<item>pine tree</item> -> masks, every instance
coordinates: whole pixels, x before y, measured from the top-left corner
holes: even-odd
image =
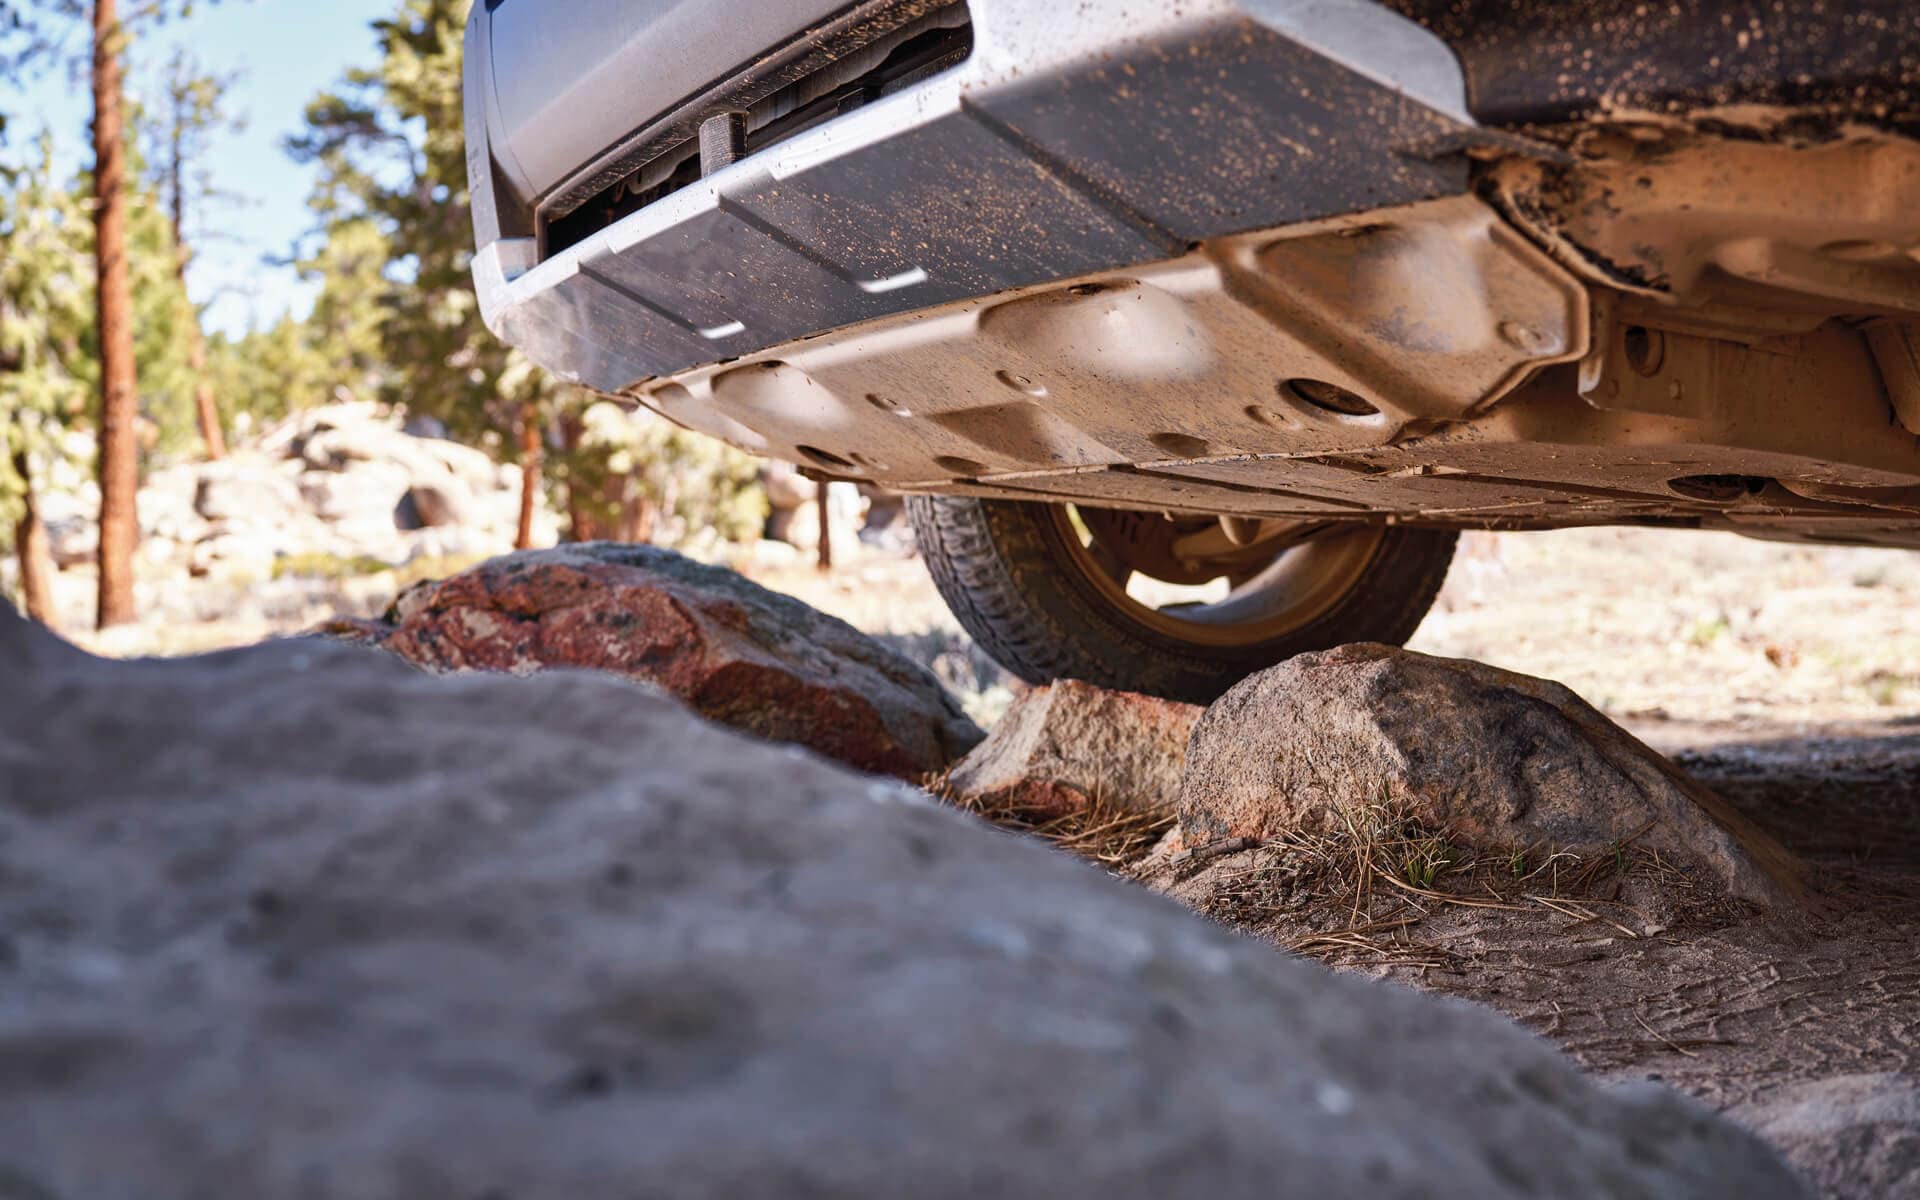
[[[213,187],[202,163],[215,133],[239,128],[243,124],[224,113],[224,100],[234,77],[205,73],[183,50],[176,50],[165,67],[159,115],[149,126],[154,184],[164,203],[176,252],[176,275],[183,289],[193,254],[188,227],[199,206],[225,197]],[[186,324],[188,370],[192,373],[195,417],[206,455],[215,460],[225,457],[226,447],[223,425],[208,372],[206,341],[196,313]]]
[[[350,71],[337,89],[317,96],[307,107],[307,129],[287,142],[295,160],[320,166],[323,177],[311,201],[327,245],[344,238],[379,239],[390,249],[370,295],[360,294],[346,311],[357,314],[375,302],[384,397],[409,411],[439,418],[454,436],[521,463],[524,514],[530,517],[540,488],[546,425],[566,393],[518,354],[495,340],[480,321],[470,273],[473,241],[466,181],[461,78],[463,32],[471,0],[400,0],[394,18],[372,24],[381,56],[377,67]],[[522,519],[520,542],[527,542],[532,522]],[[318,320],[339,320],[340,312],[317,315]]]
[[[19,563],[24,605],[30,616],[52,625],[51,559],[36,500],[36,468],[65,451],[61,432],[85,410],[90,382],[72,369],[83,358],[92,320],[91,283],[85,210],[78,196],[54,183],[52,140],[43,134],[33,160],[7,171],[0,193],[0,438],[6,450],[0,457],[0,523],[10,529]]]
[[[140,536],[137,516],[139,384],[135,351],[134,302],[128,238],[130,182],[126,133],[125,58],[134,27],[122,20],[118,0],[0,0],[0,65],[14,74],[31,62],[62,56],[71,27],[84,16],[90,34],[88,70],[93,107],[92,215],[94,223],[95,299],[99,392],[97,469],[101,493],[97,626],[103,628],[135,619],[133,556]],[[128,15],[145,22],[190,11],[190,0],[133,0]]]

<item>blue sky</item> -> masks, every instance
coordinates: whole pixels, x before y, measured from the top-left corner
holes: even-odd
[[[369,22],[397,10],[397,0],[229,0],[216,4],[196,3],[192,17],[165,27],[136,47],[129,78],[129,91],[156,90],[160,71],[176,45],[185,45],[207,71],[241,73],[230,94],[230,109],[248,119],[244,131],[220,135],[208,162],[216,185],[244,198],[205,215],[202,225],[220,231],[221,239],[204,241],[189,275],[189,290],[197,301],[208,304],[208,328],[238,333],[254,323],[267,324],[289,309],[302,314],[313,298],[290,269],[263,262],[267,257],[283,257],[312,222],[304,204],[313,180],[310,172],[292,162],[279,147],[282,138],[300,127],[303,108],[314,93],[334,84],[349,66],[373,64],[375,49]],[[52,131],[63,168],[76,170],[90,160],[87,125],[90,101],[83,81],[77,84],[61,69],[21,83],[2,104],[12,114],[7,139],[16,148],[31,142],[43,124]]]

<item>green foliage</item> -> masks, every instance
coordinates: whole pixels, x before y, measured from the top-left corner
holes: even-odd
[[[347,580],[391,573],[394,590],[401,591],[420,582],[442,579],[468,569],[483,560],[481,556],[467,555],[423,556],[398,565],[370,555],[341,556],[322,552],[311,551],[278,557],[271,572],[274,579],[300,577],[333,580]]]
[[[217,186],[205,164],[218,134],[244,129],[245,118],[226,109],[227,94],[237,76],[204,71],[186,51],[176,48],[158,79],[158,118],[142,123],[147,157],[152,168],[152,182],[173,222],[176,240],[182,242],[184,268],[186,243],[196,240],[199,230],[191,218],[200,214],[211,202],[236,198]]]
[[[307,107],[307,129],[287,144],[295,159],[319,165],[323,177],[311,200],[325,243],[304,261],[329,281],[354,279],[355,286],[336,289],[330,306],[316,315],[345,361],[370,362],[377,337],[381,395],[391,403],[441,419],[454,437],[510,458],[518,453],[513,431],[528,412],[551,413],[562,400],[561,388],[491,336],[480,321],[470,273],[472,237],[466,179],[461,86],[462,41],[470,0],[400,0],[394,18],[373,23],[380,54],[378,66],[350,71],[338,89],[317,96]]]
[[[461,80],[463,31],[471,0],[394,0],[393,17],[373,24],[376,57],[309,103],[304,130],[286,142],[292,158],[319,168],[310,201],[315,233],[293,256],[294,266],[319,286],[312,312],[235,336],[207,338],[204,372],[228,428],[243,430],[346,395],[440,419],[454,438],[511,460],[521,454],[523,426],[545,434],[561,423],[584,430],[563,453],[545,436],[546,481],[602,528],[632,529],[640,512],[669,540],[710,529],[735,540],[757,537],[767,512],[753,459],[652,417],[634,418],[548,377],[485,330],[473,291]],[[45,157],[0,179],[0,364],[18,362],[19,371],[0,374],[0,434],[45,460],[72,430],[91,430],[98,376],[87,180],[55,181]],[[129,230],[141,403],[150,450],[190,452],[199,446],[188,355],[198,317],[181,284],[181,240],[195,239],[192,215],[219,192],[201,165],[208,139],[226,125],[222,80],[176,55],[159,78],[160,119],[127,110],[130,178]],[[0,0],[0,64],[84,64],[88,40],[83,0]],[[184,0],[123,0],[122,48],[137,43],[138,22],[183,14]],[[0,517],[23,485],[0,460]]]
[[[43,134],[31,159],[0,172],[0,367],[0,429],[9,440],[8,461],[0,464],[0,519],[11,513],[26,484],[11,465],[13,446],[24,446],[31,460],[45,465],[60,452],[62,431],[93,428],[99,369],[94,297],[93,226],[86,207],[91,185],[84,176],[63,185],[53,178],[51,137]],[[184,330],[197,317],[177,277],[172,232],[150,189],[136,188],[130,203],[128,249],[135,301],[136,349],[141,413],[150,423],[153,446],[163,454],[182,448],[196,437],[191,378],[186,363]]]
[[[682,531],[711,529],[734,541],[757,537],[767,513],[754,459],[659,420],[636,419],[550,378],[493,338],[481,322],[471,280],[472,234],[467,188],[461,77],[463,34],[471,0],[398,0],[394,18],[374,23],[379,64],[349,72],[340,85],[308,104],[306,129],[287,144],[295,159],[320,166],[321,178],[309,202],[319,220],[321,241],[300,263],[324,288],[308,326],[322,361],[348,367],[356,389],[442,421],[455,438],[511,460],[520,454],[519,428],[530,419],[543,430],[562,417],[581,422],[583,434],[569,452],[549,455],[546,484],[566,492],[572,508],[601,530],[630,530],[638,509],[652,509],[658,534],[672,540]]]
[[[590,404],[581,416],[582,431],[576,448],[555,464],[555,475],[570,489],[575,508],[601,530],[617,530],[630,525],[634,505],[647,505],[659,518],[656,541],[682,546],[706,529],[731,542],[757,539],[768,515],[767,499],[759,481],[759,461],[717,440],[692,433],[648,412],[628,413],[612,402]]]
[[[271,423],[293,412],[327,402],[345,382],[336,362],[324,354],[311,335],[311,324],[286,315],[272,325],[237,338],[217,334],[208,340],[206,370],[209,384],[220,410],[224,427],[243,433],[261,424]]]
[[[198,445],[198,430],[193,397],[194,378],[188,360],[188,328],[197,326],[198,312],[188,297],[177,268],[178,248],[172,235],[171,222],[150,186],[132,186],[128,227],[128,253],[134,305],[135,349],[141,415],[152,422],[153,448],[163,456],[174,456]],[[97,374],[97,332],[90,323],[87,332],[87,369]],[[86,224],[88,253],[92,254],[92,226]]]
[[[1412,836],[1397,848],[1400,861],[1400,874],[1407,883],[1422,890],[1431,890],[1446,871],[1456,863],[1457,856],[1452,846],[1445,838],[1432,835]]]
[[[91,52],[90,29],[94,0],[0,0],[0,75],[11,76],[62,65],[78,77]],[[126,43],[145,29],[192,15],[197,3],[212,4],[219,0],[119,0],[116,52],[125,53]]]
[[[33,161],[11,168],[0,187],[0,438],[5,440],[5,453],[0,455],[0,537],[9,537],[28,483],[13,466],[16,454],[23,451],[39,471],[62,449],[61,431],[84,416],[91,378],[82,348],[93,325],[93,267],[88,250],[92,230],[78,196],[52,179],[52,140],[43,134]]]
[[[327,236],[296,264],[302,273],[322,286],[306,319],[289,317],[238,338],[216,335],[208,345],[209,381],[227,427],[238,429],[277,420],[290,413],[343,398],[391,396],[386,385],[391,373],[383,334],[390,283],[385,274],[391,255],[390,243],[371,218],[343,216],[329,224]]]

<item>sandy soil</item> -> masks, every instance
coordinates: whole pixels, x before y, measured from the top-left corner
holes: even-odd
[[[1425,652],[1473,658],[1563,682],[1639,734],[1666,747],[1751,736],[1807,736],[1831,725],[1853,731],[1920,720],[1920,627],[1909,618],[1920,598],[1920,556],[1902,551],[1775,544],[1726,535],[1638,529],[1589,529],[1548,533],[1468,534],[1463,538],[1447,586],[1410,645]],[[809,569],[759,573],[755,578],[871,631],[964,653],[965,642],[917,561],[870,557],[825,577]],[[981,657],[973,683],[989,693],[1012,682]]]
[[[1560,680],[1648,739],[1672,746],[1737,737],[1806,736],[1842,726],[1851,734],[1920,720],[1920,627],[1908,619],[1920,597],[1920,556],[1901,551],[1780,545],[1725,535],[1631,529],[1596,529],[1545,533],[1465,535],[1441,600],[1411,642],[1416,650],[1469,657]],[[156,576],[142,579],[141,602],[153,617],[136,626],[95,636],[82,627],[93,589],[89,570],[75,567],[56,580],[67,634],[97,650],[121,655],[194,652],[298,631],[342,610],[358,614],[380,610],[400,581],[393,574],[330,580],[280,579],[235,583]],[[1003,705],[1011,680],[967,644],[917,560],[846,547],[841,568],[824,575],[807,566],[745,572],[872,633],[889,636],[928,660],[990,715]]]
[[[1920,957],[1920,806],[1910,802],[1920,775],[1920,747],[1909,746],[1883,782],[1908,802],[1906,828],[1895,838],[1876,812],[1859,835],[1847,834],[1855,810],[1840,802],[1805,813],[1791,776],[1735,792],[1743,808],[1803,857],[1814,896],[1806,912],[1761,913],[1715,896],[1697,882],[1643,860],[1627,860],[1624,873],[1607,867],[1591,885],[1558,886],[1544,877],[1525,887],[1490,888],[1487,878],[1444,878],[1432,887],[1475,906],[1418,896],[1381,885],[1356,915],[1344,894],[1329,906],[1287,889],[1280,855],[1251,849],[1174,866],[1149,861],[1138,871],[1143,882],[1254,935],[1350,969],[1488,1003],[1563,1046],[1584,1065],[1605,1075],[1663,1078],[1721,1107],[1765,1099],[1791,1082],[1863,1072],[1920,1072]]]

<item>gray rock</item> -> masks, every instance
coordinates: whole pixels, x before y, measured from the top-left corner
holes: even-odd
[[[771,509],[777,512],[795,509],[814,501],[817,494],[817,483],[802,476],[793,465],[777,461],[770,461],[761,469],[761,482]]]
[[[278,557],[277,546],[284,539],[274,531],[251,527],[242,527],[237,529],[217,529],[192,545],[187,554],[188,571],[195,576],[204,576],[218,573],[253,580],[270,576]]]
[[[271,526],[305,507],[298,485],[291,479],[263,462],[236,457],[205,465],[197,482],[193,508],[203,519]]]
[[[470,490],[485,491],[498,486],[500,465],[482,451],[443,439],[415,438],[409,444],[410,457],[418,464],[432,463],[443,469],[445,473]],[[437,477],[432,470],[421,466],[418,473],[418,483],[433,483]],[[519,480],[519,468],[510,464],[512,488],[517,492]]]
[[[926,802],[916,791],[706,725],[667,698],[599,674],[433,677],[366,650],[305,639],[190,660],[110,662],[88,658],[0,609],[0,926],[6,933],[0,1029],[0,1188],[12,1195],[154,1200],[221,1195],[269,1200],[823,1196],[1158,1196],[1793,1197],[1804,1193],[1772,1153],[1748,1133],[1663,1090],[1604,1091],[1543,1042],[1486,1010],[1329,972],[1217,927],[1089,867]]]
[[[864,499],[853,484],[842,481],[829,484],[829,531],[832,545],[843,555],[859,549],[859,534],[864,522]],[[788,509],[775,508],[771,511],[767,529],[768,534],[806,551],[817,550],[820,535],[819,508],[817,502],[810,501]],[[811,481],[802,481],[812,488]]]
[[[56,566],[61,568],[96,561],[98,552],[98,528],[97,521],[76,515],[51,518],[44,521],[51,556]]]
[[[302,497],[317,517],[330,522],[377,518],[393,525],[395,508],[412,485],[412,478],[405,466],[393,462],[352,460],[340,471],[309,470],[300,475],[298,484]]]
[[[1887,1200],[1898,1197],[1920,1197],[1920,1080],[1896,1072],[1847,1075],[1794,1085],[1770,1096],[1735,1109],[1729,1114],[1768,1138],[1830,1200]]]
[[[343,420],[314,430],[300,441],[299,455],[311,470],[344,471],[353,463],[391,461],[396,452],[410,454],[409,438],[373,420]]]
[[[1300,656],[1243,680],[1212,705],[1194,729],[1180,798],[1181,826],[1190,841],[1227,836],[1265,838],[1292,829],[1331,831],[1344,827],[1343,815],[1387,799],[1406,805],[1409,815],[1483,849],[1550,847],[1584,856],[1611,854],[1622,843],[1657,851],[1705,869],[1732,895],[1763,904],[1793,901],[1802,893],[1793,862],[1786,850],[1712,793],[1559,684],[1470,661],[1439,658],[1379,645],[1358,644]]]

